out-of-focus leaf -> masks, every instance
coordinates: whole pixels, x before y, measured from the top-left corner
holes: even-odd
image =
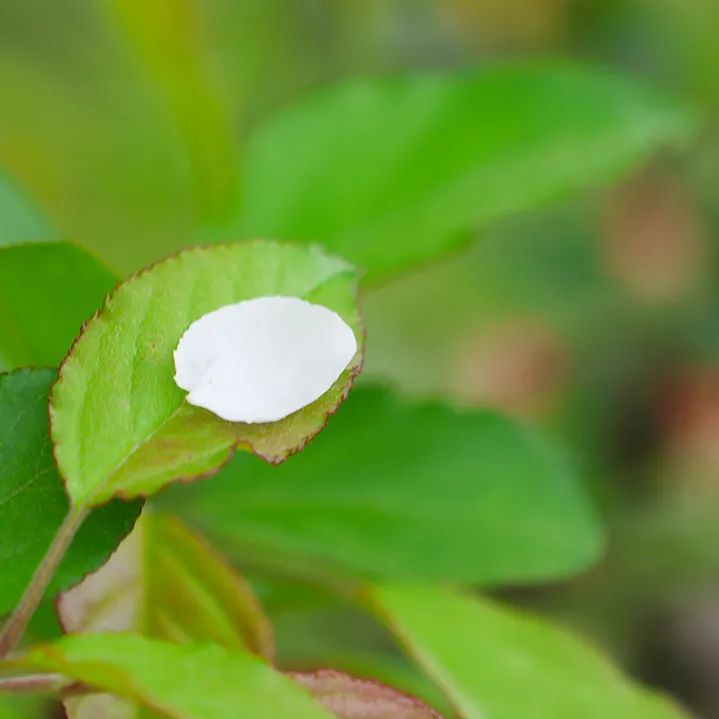
[[[23,370],[0,377],[0,528],[0,614],[9,612],[18,602],[68,510],[68,500],[53,462],[48,429],[48,400],[50,385],[55,376],[54,370]],[[68,587],[102,564],[132,527],[141,507],[140,502],[126,503],[115,501],[91,513],[83,524],[51,583],[49,591],[54,592]]]
[[[7,176],[0,172],[0,246],[25,242],[31,242],[48,241],[57,239],[57,234],[48,221],[11,181]]]
[[[306,672],[329,667],[354,676],[376,681],[416,697],[446,716],[454,716],[439,689],[397,650],[387,629],[376,619],[353,601],[330,588],[317,585],[262,576],[253,578],[253,585],[269,617],[277,638],[276,658],[277,665],[299,672]]]
[[[125,498],[151,494],[172,481],[202,476],[217,470],[238,448],[256,453],[271,462],[281,462],[317,434],[345,396],[361,365],[361,349],[333,387],[316,402],[280,421],[267,424],[230,423],[185,401],[185,394],[174,382],[173,351],[185,330],[201,316],[220,307],[259,296],[286,295],[307,299],[336,311],[351,326],[361,343],[360,319],[355,296],[355,271],[351,266],[312,247],[298,247],[260,240],[208,248],[189,249],[127,280],[108,299],[100,313],[89,322],[63,365],[51,399],[52,436],[56,459],[74,505],[93,506],[119,495]]]
[[[20,715],[15,711],[10,702],[10,701],[0,697],[0,719],[20,719]]]
[[[286,109],[260,128],[245,149],[245,199],[240,224],[246,236],[266,235],[321,243],[367,269],[371,280],[448,251],[476,230],[497,219],[531,208],[569,191],[605,183],[664,144],[685,137],[694,124],[683,110],[661,102],[627,80],[601,71],[569,66],[541,65],[504,68],[478,73],[438,74],[348,82]]]
[[[358,679],[342,673],[330,670],[325,670],[309,673],[297,673],[292,675],[294,680],[311,691],[321,704],[340,719],[441,719],[440,715],[416,699],[376,682]]]
[[[113,288],[117,280],[109,270],[91,255],[71,244],[58,242],[22,245],[0,248],[0,369],[10,369],[25,365],[57,365],[66,354],[85,321],[99,308],[105,295]]]
[[[0,696],[0,719],[36,719],[47,716],[48,708],[48,702],[46,698],[42,696],[27,694],[21,695],[14,695]]]
[[[142,0],[98,0],[122,30],[147,79],[165,101],[186,147],[191,167],[191,178],[196,213],[201,221],[212,223],[223,220],[236,200],[238,167],[231,120],[210,80],[202,30],[202,3],[192,0],[149,2]]]
[[[115,696],[111,694],[99,693],[73,696],[69,696],[62,701],[68,719],[137,719],[141,717],[145,719],[164,719],[165,714],[161,715],[146,708],[141,708],[133,701]]]
[[[346,407],[311,448],[280,468],[270,468],[250,457],[238,456],[211,482],[169,491],[158,500],[217,539],[219,546],[245,560],[277,564],[290,573],[400,577],[476,582],[488,584],[535,581],[563,576],[584,569],[596,557],[601,544],[600,532],[578,479],[551,449],[530,431],[491,411],[456,411],[440,404],[419,406],[398,402],[390,393],[377,389],[357,388]]]
[[[138,522],[134,530],[105,565],[79,585],[62,594],[56,604],[65,631],[75,633],[130,632],[153,638],[170,640],[178,643],[213,642],[230,649],[246,649],[269,658],[273,652],[271,628],[249,586],[214,549],[174,518],[147,512]]]
[[[228,650],[216,645],[178,645],[131,635],[111,634],[71,635],[55,643],[33,649],[24,658],[17,660],[16,665],[55,671],[98,689],[135,701],[169,719],[237,719],[243,717],[255,719],[328,719],[331,715],[290,679],[275,671],[249,653]]]
[[[687,715],[668,700],[629,681],[601,654],[564,631],[543,621],[500,606],[488,600],[466,596],[446,590],[416,586],[388,585],[373,588],[372,597],[379,612],[409,652],[444,690],[465,719],[500,719],[530,716],[537,719],[614,719],[689,719]]]
[[[272,629],[250,587],[214,549],[174,518],[147,512],[138,522],[134,530],[105,565],[79,585],[60,595],[56,606],[65,631],[72,633],[132,632],[151,638],[168,640],[176,643],[213,642],[228,649],[244,649],[269,658],[273,653]],[[99,717],[137,717],[138,708],[131,702],[105,694],[72,696],[64,701],[69,719],[95,719]]]

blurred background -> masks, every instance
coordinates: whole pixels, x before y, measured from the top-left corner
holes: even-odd
[[[719,41],[719,3],[712,0],[194,0],[4,0],[0,5],[0,214],[0,242],[69,238],[93,251],[119,273],[127,273],[186,244],[225,235],[241,185],[239,140],[273,111],[319,87],[348,76],[484,66],[506,60],[567,57],[609,68],[701,110],[701,130],[689,146],[654,158],[611,187],[589,191],[495,224],[464,250],[368,289],[364,296],[368,338],[367,378],[382,380],[411,395],[448,397],[460,405],[493,405],[547,430],[569,449],[589,482],[609,532],[609,551],[601,563],[584,577],[554,586],[507,592],[509,598],[541,609],[607,648],[634,676],[671,692],[702,717],[719,717],[719,335]],[[295,597],[291,612],[278,600],[275,617],[282,651],[291,663],[307,661],[308,648],[321,653],[321,635],[367,643],[371,634],[358,616],[346,622],[345,607],[326,606],[320,617],[315,603]],[[272,612],[277,587],[267,587],[264,596]]]

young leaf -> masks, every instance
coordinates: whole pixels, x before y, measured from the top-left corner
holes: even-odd
[[[145,511],[133,531],[106,564],[79,585],[62,594],[56,604],[62,625],[67,632],[99,633],[109,631],[131,632],[152,638],[172,640],[178,643],[197,642],[213,642],[230,649],[246,649],[269,658],[273,652],[272,629],[250,587],[214,549],[174,518]]]
[[[32,365],[56,366],[66,354],[82,325],[99,307],[104,297],[117,282],[110,271],[90,254],[72,244],[58,242],[23,245],[0,248],[0,370]]]
[[[0,615],[9,612],[18,602],[69,509],[68,499],[54,465],[48,429],[48,399],[50,386],[55,376],[54,370],[23,370],[0,377],[0,519]],[[132,527],[141,509],[141,502],[126,503],[115,501],[91,513],[83,524],[50,585],[50,591],[57,591],[73,584],[102,564]]]
[[[216,645],[178,645],[131,635],[109,634],[70,635],[55,643],[32,649],[18,664],[57,672],[100,690],[133,700],[169,719],[328,719],[332,716],[290,679],[275,671],[249,653],[227,650]]]
[[[556,578],[584,569],[596,556],[602,542],[596,521],[576,476],[537,436],[510,420],[489,411],[457,411],[442,405],[405,405],[384,390],[361,387],[353,392],[346,411],[338,416],[311,448],[280,468],[270,468],[250,457],[238,456],[212,481],[161,495],[159,503],[198,525],[226,549],[244,560],[275,564],[290,573],[402,577],[500,584]]]
[[[445,691],[464,719],[504,719],[508,717],[532,717],[536,719],[615,719],[689,719],[687,715],[666,699],[638,686],[625,677],[600,653],[567,633],[543,621],[503,607],[487,599],[475,598],[441,589],[413,586],[389,585],[373,588],[372,596],[379,612],[412,656]]]
[[[174,480],[201,476],[213,472],[231,456],[235,448],[247,449],[274,463],[303,447],[323,426],[345,396],[361,364],[361,350],[332,388],[314,403],[279,422],[268,424],[230,423],[185,401],[185,395],[174,382],[173,351],[185,330],[200,317],[223,306],[260,296],[283,295],[299,297],[334,310],[351,326],[357,337],[361,334],[355,295],[355,270],[342,261],[325,255],[316,247],[298,247],[260,240],[228,245],[187,250],[156,265],[123,283],[108,299],[100,313],[89,322],[64,363],[51,398],[51,424],[56,459],[73,502],[78,506],[98,505],[115,496],[131,497],[151,494]]]
[[[0,171],[0,246],[28,242],[50,241],[58,238],[57,233],[50,224],[5,174]]]
[[[441,719],[440,715],[418,700],[393,689],[372,681],[359,679],[329,669],[310,673],[296,673],[291,675],[295,681],[310,690],[324,707],[341,719]]]
[[[561,194],[607,182],[663,144],[686,136],[693,125],[685,112],[658,101],[626,79],[597,70],[557,65],[532,65],[457,74],[427,74],[400,78],[357,80],[326,91],[284,111],[260,128],[245,150],[245,202],[240,223],[244,234],[279,236],[292,240],[320,242],[366,269],[371,280],[404,267],[440,255],[492,221],[534,207]]]

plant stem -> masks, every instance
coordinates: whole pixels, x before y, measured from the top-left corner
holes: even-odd
[[[6,677],[0,677],[0,693],[51,692],[57,692],[69,683],[68,679],[59,674],[36,674],[32,675],[26,675]]]
[[[56,534],[44,557],[34,575],[20,602],[0,633],[0,658],[4,657],[15,647],[22,637],[29,622],[36,610],[44,595],[47,588],[81,524],[85,517],[87,511],[83,508],[71,508]]]

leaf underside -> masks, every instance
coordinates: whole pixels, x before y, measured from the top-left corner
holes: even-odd
[[[132,532],[104,566],[77,586],[61,594],[57,603],[58,614],[64,630],[71,633],[127,632],[178,643],[214,642],[228,649],[244,649],[270,659],[273,653],[272,629],[250,587],[210,545],[176,519],[146,510]]]
[[[442,719],[440,715],[417,699],[373,681],[358,679],[343,673],[329,670],[307,673],[296,673],[291,676],[300,684],[310,690],[323,706],[341,719]]]

